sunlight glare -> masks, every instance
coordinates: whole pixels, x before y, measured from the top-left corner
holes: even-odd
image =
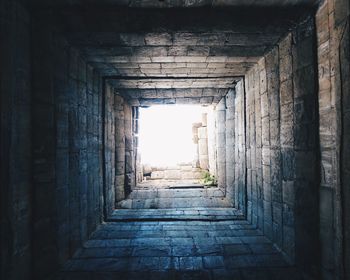
[[[195,157],[196,151],[196,146],[192,140],[192,123],[201,122],[202,112],[205,112],[205,108],[197,105],[160,105],[140,109],[140,130],[139,135],[141,159],[142,164],[148,164],[154,166],[164,166],[175,165],[179,163],[192,163]]]

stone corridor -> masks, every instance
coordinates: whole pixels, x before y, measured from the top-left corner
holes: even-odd
[[[185,279],[266,279],[289,279],[294,280],[303,279],[300,272],[286,261],[283,256],[263,234],[263,233],[246,221],[233,220],[221,221],[160,221],[109,222],[101,225],[84,245],[64,267],[59,279],[84,279],[88,280],[95,279]]]
[[[0,0],[0,280],[66,280],[191,279],[350,280],[350,23],[350,1],[345,0]],[[153,156],[153,149],[143,150],[143,131],[147,110],[162,108],[159,125],[152,119],[146,131],[158,142],[151,139],[163,156]],[[169,108],[186,107],[191,114],[197,109],[198,117],[188,118],[180,112],[172,115]],[[177,125],[183,128],[182,117],[188,124],[188,134],[175,132]],[[173,155],[177,162],[165,163],[164,157]],[[185,150],[182,140],[187,138],[191,149]],[[185,151],[190,157],[175,157]],[[162,144],[170,148],[159,149]]]

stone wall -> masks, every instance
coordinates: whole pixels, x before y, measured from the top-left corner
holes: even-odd
[[[226,96],[226,100],[225,127],[226,127],[225,131],[226,137],[225,144],[226,148],[225,152],[226,156],[226,195],[231,201],[235,201],[235,197],[234,184],[235,176],[234,167],[235,161],[234,157],[235,153],[235,89],[230,89]]]
[[[215,108],[216,130],[216,157],[217,161],[216,166],[217,173],[218,187],[225,190],[226,186],[226,124],[225,126],[226,118],[226,99],[223,97]]]
[[[207,114],[207,125],[208,145],[208,150],[209,170],[210,174],[214,175],[217,179],[217,155],[216,146],[217,148],[216,139],[216,121],[215,117],[216,115],[214,110],[214,106],[210,106],[212,107],[208,107]]]
[[[247,164],[246,156],[246,123],[245,100],[244,81],[242,80],[237,83],[235,90],[235,94],[234,107],[230,107],[229,111],[234,109],[235,132],[234,135],[234,144],[235,142],[234,151],[234,193],[235,191],[234,197],[235,199],[234,204],[236,208],[242,210],[244,214],[246,211],[246,185],[248,189],[246,176],[247,172],[246,168]]]
[[[248,219],[257,224],[263,231],[290,259],[294,263],[312,275],[317,275],[318,263],[318,200],[317,191],[319,184],[318,180],[317,111],[317,94],[315,82],[317,72],[315,68],[316,62],[313,52],[315,46],[314,29],[314,22],[312,18],[307,18],[292,32],[281,41],[278,46],[265,55],[259,62],[246,76],[246,119],[247,171]]]
[[[112,87],[106,82],[104,90],[104,110],[105,108],[104,117],[104,162],[105,160],[104,174],[105,180],[104,184],[105,208],[104,210],[107,217],[113,210],[115,206],[116,194],[116,189],[118,189],[118,181],[119,177],[117,174],[122,173],[122,181],[121,185],[124,186],[124,158],[121,166],[122,170],[120,172],[117,167],[117,158],[116,142],[119,141],[119,145],[124,144],[124,135],[119,136],[119,135],[116,131],[116,116],[121,110],[123,113],[123,109],[119,110],[114,110],[119,107],[114,104],[121,100],[115,95]]]
[[[321,160],[320,212],[320,230],[322,273],[324,279],[348,279],[350,275],[350,269],[346,264],[350,263],[350,204],[349,145],[349,100],[349,1],[343,0],[325,0],[320,6],[316,15],[317,43],[319,100],[318,98],[320,122],[319,120]]]
[[[46,278],[76,251],[103,220],[102,155],[102,82],[98,73],[84,61],[83,57],[62,38],[57,35],[50,23],[49,15],[37,15],[32,23],[32,132],[33,178],[32,201],[32,254],[31,261],[34,269],[33,276],[36,280]]]
[[[31,18],[26,8],[23,4],[26,1],[2,0],[0,4],[0,104],[0,186],[1,193],[0,200],[0,279],[16,280],[25,279],[31,274],[31,215],[32,211],[31,204],[31,145],[31,85],[30,78],[31,74],[30,57],[30,28]]]
[[[106,86],[105,97],[105,107],[106,111],[105,124],[105,153],[106,171],[106,210],[108,216],[114,208],[116,203],[124,199],[135,184],[135,176],[136,164],[134,156],[134,141],[132,127],[132,108],[107,82]]]
[[[115,164],[115,174],[114,172],[115,180],[115,196],[116,202],[123,200],[125,197],[126,168],[126,129],[125,125],[126,121],[126,104],[122,97],[113,92],[112,94],[114,99],[114,105],[112,109],[114,113],[114,129],[115,143],[114,141],[115,149],[115,162],[112,161],[112,164]]]
[[[136,184],[135,175],[136,170],[135,151],[134,142],[133,119],[132,121],[133,116],[132,107],[125,102],[124,107],[124,112],[125,146],[125,194],[130,194],[131,190]]]
[[[160,179],[169,180],[189,180],[202,179],[205,170],[204,170],[200,168],[193,167],[192,164],[179,164],[174,166],[158,167],[147,167],[148,171],[150,171],[151,175],[151,179],[155,179],[156,180]]]

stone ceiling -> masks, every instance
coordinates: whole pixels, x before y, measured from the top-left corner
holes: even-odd
[[[256,6],[261,7],[292,6],[301,5],[310,6],[314,5],[320,1],[314,0],[59,0],[61,1],[53,0],[33,0],[32,2],[38,5],[56,5],[54,6],[71,5],[92,4],[117,5],[131,7],[162,8],[185,7],[200,7],[204,6],[219,7],[225,6],[234,7],[254,7]]]
[[[64,37],[86,57],[87,61],[100,71],[114,86],[119,93],[131,100],[136,104],[144,101],[156,104],[188,103],[192,102],[206,105],[218,102],[239,79],[300,20],[300,17],[317,1],[268,0],[264,1],[248,0],[226,1],[196,1],[192,0],[164,1],[139,0],[123,1],[102,0],[97,2],[91,0],[85,5],[79,6],[80,1],[60,1],[61,6],[51,10],[43,8],[41,11],[52,20]],[[230,5],[226,8],[211,8],[205,5],[214,6]],[[163,7],[176,7],[169,9],[157,9]],[[192,6],[206,6],[193,8]]]

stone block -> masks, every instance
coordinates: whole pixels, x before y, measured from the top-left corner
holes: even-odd
[[[288,124],[290,125],[294,123],[294,119],[293,121],[294,115],[294,104],[292,103],[286,103],[288,104],[283,104],[281,107],[281,123],[282,125],[286,125]]]
[[[181,179],[181,171],[179,170],[165,170],[164,173],[164,179],[171,179],[175,180],[177,179]]]
[[[283,147],[290,148],[294,147],[294,126],[293,124],[289,124],[285,125],[281,124],[280,139],[282,148]]]
[[[281,40],[279,44],[279,52],[280,58],[282,58],[286,56],[290,56],[292,52],[292,35],[290,32],[286,37]]]
[[[209,161],[208,156],[202,156],[202,154],[199,158],[200,166],[200,168],[207,170],[209,169]]]
[[[152,179],[163,179],[164,177],[164,171],[152,171],[151,176]]]
[[[284,226],[293,227],[295,226],[295,221],[294,208],[289,207],[287,204],[283,204],[283,222]]]
[[[295,177],[295,168],[296,170],[295,163],[295,153],[293,149],[289,148],[285,148],[281,150],[282,162],[282,177],[284,181],[293,180]]]
[[[280,123],[278,119],[276,120],[270,120],[270,145],[273,149],[274,146],[276,148],[280,146]]]
[[[295,122],[296,124],[300,124],[309,123],[315,121],[315,113],[316,109],[315,106],[315,100],[314,96],[303,96],[305,97],[295,99],[294,106]]]
[[[304,69],[313,64],[314,60],[314,40],[313,36],[310,36],[305,38],[301,38],[297,36],[295,36],[296,44],[294,44],[292,49],[293,61],[293,69],[296,70]],[[304,36],[303,37],[307,34],[308,30],[307,32],[302,32],[297,35],[301,34]],[[314,72],[312,71],[309,73],[311,74]]]
[[[180,165],[181,170],[184,171],[192,171],[192,165]]]
[[[295,149],[300,150],[307,151],[312,149],[316,146],[315,124],[303,124],[299,125],[295,125],[294,128],[294,145]]]
[[[307,151],[297,151],[296,150],[294,159],[295,167],[295,178],[300,179],[304,179],[309,181],[313,181],[315,180],[316,168],[317,168],[316,161],[316,156],[314,152],[310,151],[306,152]]]
[[[282,176],[282,172],[281,163],[279,155],[279,151],[276,151],[277,154],[278,152],[278,156],[273,156],[271,159],[271,179],[272,197],[272,201],[278,202],[282,202],[282,180],[281,182]]]
[[[281,105],[285,105],[293,102],[294,95],[293,90],[293,83],[292,79],[288,79],[280,83],[280,103]]]
[[[260,82],[259,87],[260,85],[260,94],[262,94],[266,92],[267,92],[267,82],[266,77],[267,79],[266,73],[266,69],[264,65],[263,64],[263,68],[258,67],[260,68],[260,77],[259,75]]]
[[[199,139],[198,144],[198,151],[200,156],[207,156],[208,154],[208,144],[207,139]]]
[[[281,56],[280,59],[280,80],[281,84],[292,77],[293,69],[292,55],[287,55],[285,56]]]
[[[268,117],[264,117],[266,118],[262,118],[262,131],[261,129],[262,145],[265,146],[270,146],[270,122]]]
[[[261,95],[261,117],[263,118],[269,115],[269,107],[268,94],[269,93],[265,92]]]
[[[207,127],[199,127],[198,130],[198,135],[200,139],[207,139],[208,137],[207,131]]]

